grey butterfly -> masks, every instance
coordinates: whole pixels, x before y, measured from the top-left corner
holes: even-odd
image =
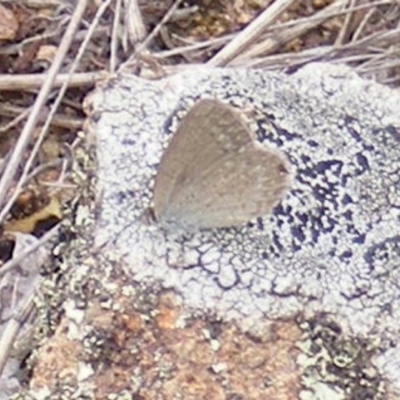
[[[163,224],[174,225],[189,230],[230,227],[243,225],[252,218],[267,215],[282,199],[289,189],[291,181],[291,168],[285,156],[277,150],[263,146],[254,140],[248,127],[235,109],[217,100],[203,99],[196,103],[183,118],[162,157],[156,175],[154,191],[154,213],[156,220]]]

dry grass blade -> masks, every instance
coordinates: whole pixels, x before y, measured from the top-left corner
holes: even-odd
[[[24,303],[22,304],[15,310],[14,315],[7,323],[2,335],[0,339],[0,376],[2,373],[5,365],[8,359],[9,354],[21,328],[24,322],[28,317],[34,310],[34,302],[35,290],[33,292],[27,295]]]
[[[137,48],[134,53],[133,56],[128,59],[121,67],[121,69],[127,67],[140,57],[141,53],[146,50],[148,46],[151,42],[157,35],[162,27],[172,16],[179,6],[182,0],[176,0],[172,6],[153,30],[146,38]]]
[[[137,0],[124,0],[125,4],[126,11],[124,14],[125,17],[124,26],[126,30],[126,40],[132,44],[135,45],[143,40],[146,36],[147,32],[139,6]],[[125,49],[129,48],[126,44]]]
[[[254,43],[254,41],[258,39],[262,32],[266,30],[269,24],[276,20],[293,2],[293,0],[277,0],[262,13],[241,32],[227,45],[210,60],[206,63],[211,66],[221,66],[227,64],[245,48]]]
[[[118,33],[120,29],[120,24],[121,14],[122,10],[121,3],[122,0],[117,0],[116,3],[113,25],[111,38],[110,49],[110,73],[114,73],[117,65],[117,61],[118,57],[117,53],[118,47]]]
[[[215,38],[208,40],[172,49],[153,53],[153,56],[159,59],[163,59],[199,50],[204,49],[211,50],[215,47],[216,48],[227,43],[232,40],[235,36],[234,34],[230,34],[219,38]]]

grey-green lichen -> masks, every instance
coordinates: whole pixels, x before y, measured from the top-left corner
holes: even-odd
[[[308,321],[301,324],[304,331],[304,337],[298,345],[302,352],[297,361],[299,365],[304,371],[302,378],[303,389],[300,395],[301,400],[313,400],[322,398],[351,400],[368,399],[381,400],[385,399],[385,388],[384,381],[376,366],[372,362],[373,356],[377,354],[379,349],[379,344],[367,339],[355,338],[344,335],[340,326],[329,317],[325,316],[320,316]],[[320,394],[325,392],[325,398]]]

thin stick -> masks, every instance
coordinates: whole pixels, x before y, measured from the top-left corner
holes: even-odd
[[[35,89],[43,85],[46,80],[48,75],[46,72],[42,74],[24,74],[18,75],[4,74],[0,74],[0,91],[9,91],[22,90]],[[68,82],[68,87],[79,87],[93,85],[98,81],[109,75],[104,71],[94,71],[96,72],[76,73],[69,80],[69,74],[58,74],[53,82],[52,88],[57,88],[63,86],[67,80]]]
[[[2,127],[0,125],[0,134],[8,131],[19,124],[19,123],[27,117],[31,109],[32,108],[27,108],[22,110],[21,110],[19,114],[8,123]],[[4,108],[4,107],[5,106],[1,107]]]
[[[3,127],[0,126],[0,133],[7,131],[27,117],[31,109],[13,105],[11,104],[4,104],[0,106],[0,114],[13,117],[16,115],[16,117],[6,125]],[[84,121],[83,117],[73,117],[61,115],[56,115],[52,122],[52,125],[73,130],[78,130],[82,128]]]
[[[278,18],[293,2],[293,0],[278,0],[273,3],[242,31],[229,43],[212,58],[207,63],[208,65],[215,66],[223,66],[229,63],[234,58],[244,49],[254,42],[267,29],[268,25]]]
[[[368,11],[359,25],[356,29],[355,33],[353,35],[353,40],[355,41],[359,39],[370,18],[371,18],[376,11],[375,9],[370,9]]]
[[[345,14],[344,22],[336,38],[335,42],[335,46],[339,46],[345,43],[346,40],[348,35],[351,22],[354,11],[353,12],[349,12]],[[349,0],[349,4],[345,7],[350,9],[354,7],[355,5],[355,0]]]

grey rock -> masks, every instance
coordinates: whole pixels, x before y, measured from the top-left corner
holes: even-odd
[[[212,69],[200,67],[153,82],[130,76],[123,76],[109,82],[92,96],[90,102],[98,117],[94,123],[97,145],[99,190],[101,201],[96,233],[97,245],[106,243],[129,262],[133,281],[161,282],[163,286],[177,290],[189,310],[215,313],[227,320],[236,319],[246,327],[256,327],[261,318],[291,317],[299,312],[311,315],[319,312],[332,313],[349,334],[365,336],[374,335],[384,342],[394,341],[397,345],[400,329],[400,93],[370,81],[363,80],[346,67],[312,63],[292,75],[256,70]],[[145,218],[152,201],[152,189],[159,159],[181,116],[198,98],[217,98],[242,110],[261,143],[285,153],[296,173],[289,193],[271,215],[238,228],[183,233],[166,231]],[[386,368],[387,362],[381,359],[381,368],[399,380],[400,349],[391,350],[391,360],[397,367]]]

